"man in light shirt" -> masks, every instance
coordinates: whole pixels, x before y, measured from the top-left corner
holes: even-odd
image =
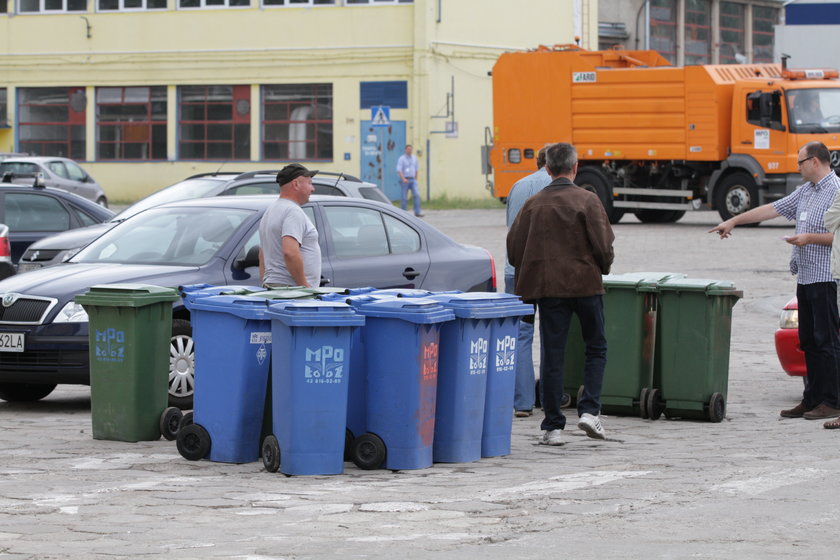
[[[417,176],[419,169],[419,164],[417,158],[412,154],[413,150],[413,145],[407,144],[405,148],[405,153],[399,157],[396,167],[396,170],[400,178],[401,192],[401,209],[407,210],[408,192],[410,190],[412,194],[414,215],[418,217],[422,217],[419,191],[417,181]]]

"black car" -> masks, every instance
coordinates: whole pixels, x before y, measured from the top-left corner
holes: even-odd
[[[218,197],[183,201],[152,208],[116,225],[64,263],[8,278],[0,283],[0,398],[11,401],[37,400],[49,394],[57,384],[89,384],[87,314],[73,298],[95,284],[142,283],[171,287],[192,284],[258,284],[259,221],[266,208],[278,197],[274,196]],[[495,291],[494,261],[485,249],[459,244],[430,225],[388,204],[361,199],[315,195],[303,209],[318,229],[322,255],[322,285],[337,287],[420,288],[431,290]],[[170,368],[170,405],[186,408],[191,405],[195,372],[189,313],[179,301],[174,306]]]
[[[197,174],[158,191],[134,203],[106,223],[52,236],[38,242],[23,254],[18,270],[23,272],[57,264],[117,223],[142,211],[163,204],[183,200],[210,197],[267,194],[279,195],[279,187],[276,182],[277,170],[263,170],[242,173],[234,172]],[[315,194],[361,198],[389,203],[388,199],[376,185],[364,182],[355,177],[341,173],[320,172],[312,179]]]
[[[11,247],[12,262],[17,264],[30,244],[41,239],[64,231],[102,223],[112,219],[115,215],[113,211],[72,193],[51,187],[38,187],[1,183],[0,188],[0,221],[9,227],[9,240]]]

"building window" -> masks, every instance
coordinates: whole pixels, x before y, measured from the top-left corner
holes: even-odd
[[[134,11],[167,9],[167,0],[98,0],[97,7],[98,11]]]
[[[0,0],[0,13],[8,13],[8,0]]]
[[[46,12],[50,13],[61,12],[74,12],[87,10],[87,0],[18,0],[18,11],[21,13],[29,13]]]
[[[7,104],[8,95],[6,87],[0,87],[0,128],[8,127],[9,125],[8,121]],[[1,3],[4,0],[0,0]]]
[[[747,62],[745,38],[745,5],[731,2],[720,2],[720,40],[719,63],[724,64],[738,64]]]
[[[384,105],[393,108],[407,108],[407,81],[378,81],[376,82],[360,82],[360,109],[369,109],[375,106]]]
[[[262,140],[263,158],[270,160],[331,160],[333,156],[332,84],[287,84],[262,86]]]
[[[774,36],[774,27],[778,22],[779,10],[775,8],[753,5],[752,9],[753,19],[753,62],[758,63],[773,63]]]
[[[58,156],[81,160],[85,160],[85,135],[86,97],[84,87],[63,87],[59,88],[18,88],[18,150],[40,156]]]
[[[250,159],[250,86],[246,85],[236,86],[183,86],[178,88],[179,116],[179,159],[214,160],[246,160]]]
[[[709,0],[686,0],[685,31],[685,65],[700,64],[709,64],[711,60],[711,4]]]
[[[165,85],[153,87],[101,87],[96,89],[97,159],[104,160],[158,160],[167,158],[166,134],[167,108]]]
[[[374,5],[397,4],[403,4],[412,3],[414,0],[344,0],[345,5]]]
[[[250,7],[250,0],[178,0],[178,4],[179,8],[197,9],[206,8],[248,7]]]
[[[306,6],[329,5],[336,5],[337,0],[263,0],[263,6],[278,6],[295,7]]]
[[[677,5],[676,0],[651,0],[650,7],[650,48],[657,51],[671,63],[676,65],[677,59],[677,52],[676,48],[677,40]]]

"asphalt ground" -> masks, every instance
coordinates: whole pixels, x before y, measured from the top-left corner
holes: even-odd
[[[347,462],[344,475],[287,477],[266,472],[261,463],[235,465],[182,459],[172,441],[131,443],[92,440],[89,388],[62,386],[42,402],[23,404],[0,403],[0,559],[133,558],[205,558],[269,559],[292,558],[529,558],[553,555],[580,559],[675,558],[835,558],[838,548],[836,524],[840,517],[839,432],[822,429],[822,421],[779,418],[779,410],[798,403],[803,383],[782,373],[772,344],[781,306],[794,295],[795,283],[788,271],[789,248],[781,238],[793,230],[783,219],[755,228],[738,228],[727,241],[705,232],[719,221],[716,214],[700,211],[670,225],[644,225],[627,216],[616,228],[616,273],[639,271],[685,272],[689,277],[732,281],[745,295],[733,309],[727,414],[723,423],[603,415],[608,441],[590,440],[574,427],[576,415],[572,409],[562,448],[538,445],[540,414],[513,422],[512,455],[460,464],[435,464],[432,468],[410,471],[362,471]],[[495,256],[499,280],[503,279],[504,211],[500,210],[428,211],[425,219],[458,240],[487,248]]]

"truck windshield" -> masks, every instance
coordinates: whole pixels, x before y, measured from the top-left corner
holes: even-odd
[[[840,89],[831,88],[819,89],[813,89],[787,90],[788,112],[790,119],[790,127],[792,133],[835,133],[840,131]]]

